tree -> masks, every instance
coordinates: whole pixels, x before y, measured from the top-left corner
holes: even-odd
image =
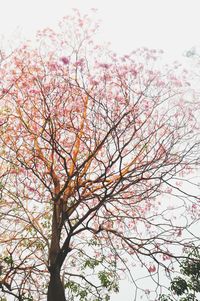
[[[46,295],[48,301],[63,300],[109,300],[110,292],[118,290],[118,279],[126,266],[126,255],[136,256],[152,275],[165,258],[178,256],[170,249],[173,244],[185,245],[189,242],[181,240],[181,231],[189,227],[189,219],[179,223],[174,222],[171,211],[182,208],[186,211],[198,206],[196,196],[188,193],[179,185],[187,175],[192,172],[199,162],[199,148],[198,125],[196,115],[198,108],[194,107],[191,99],[185,100],[186,84],[186,73],[175,66],[170,69],[167,65],[160,68],[157,62],[160,53],[153,50],[140,49],[121,58],[111,52],[93,43],[92,36],[96,28],[87,16],[81,17],[77,11],[74,17],[64,18],[60,25],[60,31],[56,32],[46,29],[38,33],[37,46],[26,44],[17,49],[9,56],[2,60],[0,77],[1,81],[1,157],[4,170],[1,175],[1,225],[2,271],[1,280],[2,298],[9,294],[13,295],[16,300],[44,300]],[[173,194],[176,200],[169,208],[166,196]],[[160,212],[159,204],[161,196],[163,200]]]
[[[189,252],[187,259],[181,262],[180,266],[180,270],[181,276],[178,276],[174,278],[171,282],[170,289],[173,294],[172,296],[168,295],[169,296],[163,295],[159,299],[163,301],[168,300],[193,301],[197,301],[199,300],[198,295],[200,292],[200,256],[198,248],[193,248],[193,250]],[[174,297],[178,297],[178,299],[174,299]]]

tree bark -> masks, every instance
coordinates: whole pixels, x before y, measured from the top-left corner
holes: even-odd
[[[59,263],[60,247],[60,234],[61,230],[60,226],[61,218],[61,211],[59,202],[55,203],[54,202],[53,211],[52,224],[52,228],[51,243],[49,251],[49,267],[50,279],[48,287],[47,297],[47,301],[66,301],[65,296],[65,290],[63,284],[61,280],[60,275],[61,264]]]
[[[60,278],[60,271],[58,268],[53,270],[50,273],[50,281],[48,286],[47,301],[66,301],[65,296],[65,291],[63,285],[63,284]]]

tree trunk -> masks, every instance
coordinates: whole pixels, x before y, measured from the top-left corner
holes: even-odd
[[[47,301],[66,301],[65,296],[65,291],[62,282],[60,278],[60,271],[57,267],[57,269],[52,270],[50,274],[50,281],[48,286]]]
[[[60,236],[61,228],[60,230],[61,214],[59,202],[55,202],[53,207],[52,228],[51,243],[49,251],[49,267],[50,279],[48,287],[47,297],[47,301],[66,301],[65,296],[65,292],[63,284],[60,277],[60,272],[61,264],[59,263],[60,243]]]

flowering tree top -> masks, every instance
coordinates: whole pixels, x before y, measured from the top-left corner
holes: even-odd
[[[26,44],[17,49],[9,56],[2,59],[0,74],[2,108],[0,114],[2,155],[2,218],[1,234],[4,253],[3,259],[6,264],[4,277],[1,282],[11,294],[30,294],[41,300],[44,296],[42,286],[37,283],[45,283],[49,274],[48,300],[65,300],[63,289],[55,291],[55,287],[61,287],[60,273],[62,270],[64,283],[70,294],[74,292],[74,285],[78,286],[78,292],[88,298],[80,287],[83,284],[95,299],[104,296],[102,288],[106,288],[105,299],[109,291],[117,289],[117,265],[124,264],[123,253],[137,256],[151,274],[157,271],[155,264],[145,263],[145,256],[159,265],[162,259],[174,256],[165,244],[177,242],[181,232],[180,225],[176,225],[158,210],[159,195],[168,194],[176,190],[180,193],[183,200],[190,197],[193,202],[195,196],[186,194],[174,181],[190,172],[198,162],[199,141],[197,135],[199,127],[191,100],[185,101],[185,93],[188,88],[187,73],[176,66],[172,68],[165,66],[160,70],[157,60],[161,53],[154,50],[140,49],[128,55],[120,57],[94,43],[92,37],[97,28],[86,15],[82,18],[77,11],[75,17],[63,18],[58,32],[46,28],[38,33],[38,43],[36,47]],[[87,273],[88,268],[94,268],[102,264],[105,269],[98,274],[99,285],[93,284]],[[26,275],[31,270],[29,277],[25,279],[20,270]],[[173,232],[175,239],[169,239],[168,235]],[[11,225],[5,230],[4,223]],[[81,279],[75,284],[77,277]]]

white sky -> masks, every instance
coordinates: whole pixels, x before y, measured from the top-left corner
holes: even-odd
[[[6,39],[18,38],[19,33],[23,36],[30,38],[37,30],[48,26],[54,27],[64,15],[72,13],[71,8],[77,8],[81,11],[86,12],[91,8],[98,8],[97,18],[102,20],[99,38],[106,42],[110,41],[114,51],[122,53],[129,52],[140,46],[145,46],[151,48],[159,48],[165,50],[170,58],[177,59],[181,58],[184,52],[196,45],[200,45],[200,0],[104,0],[0,0],[0,35],[4,35]],[[130,286],[123,282],[120,294],[112,298],[112,301],[117,301],[126,298],[126,301],[133,301],[133,295]]]
[[[169,55],[175,59],[181,56],[184,52],[193,46],[199,44],[200,15],[200,0],[99,0],[0,0],[0,33],[9,38],[11,33],[21,32],[23,36],[30,36],[38,29],[48,26],[55,26],[62,16],[71,13],[71,8],[77,8],[84,12],[91,8],[98,8],[98,18],[102,20],[101,31],[101,39],[111,42],[114,50],[121,53],[132,51],[135,47],[146,46],[152,48],[160,48],[166,51]]]

